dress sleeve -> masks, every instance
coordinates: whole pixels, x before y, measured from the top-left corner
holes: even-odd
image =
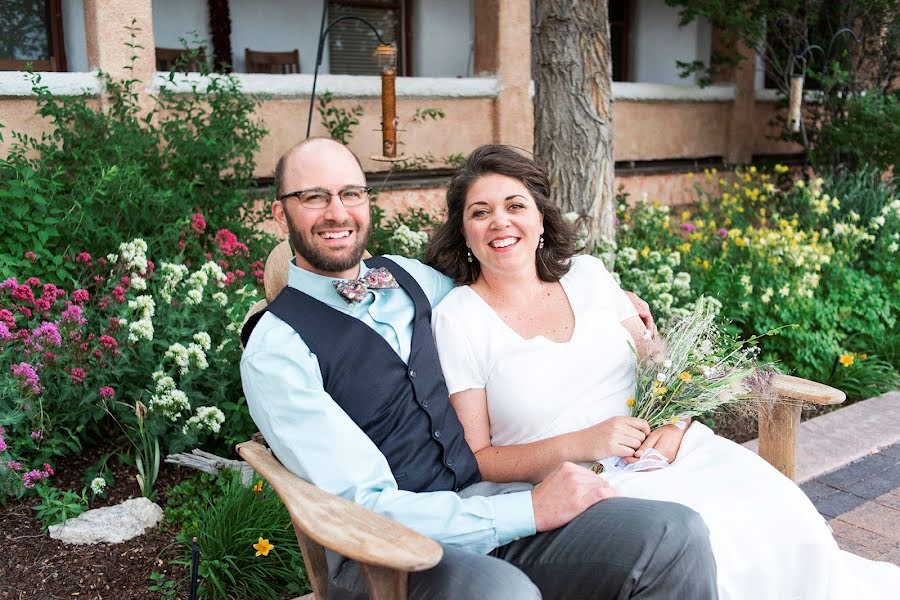
[[[619,322],[624,321],[629,318],[637,316],[637,311],[618,283],[599,258],[589,256],[583,256],[578,258],[590,272],[591,284],[595,289],[597,294],[602,298]]]
[[[486,385],[486,374],[484,368],[484,361],[479,359],[473,351],[466,331],[473,329],[470,316],[464,315],[458,302],[449,301],[443,304],[435,310],[432,316],[432,329],[442,369],[449,393],[452,394],[469,389],[483,389]]]

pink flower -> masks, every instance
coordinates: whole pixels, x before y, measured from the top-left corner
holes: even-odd
[[[22,470],[22,465],[20,462],[11,460],[7,462],[6,461],[6,466],[12,470],[17,472]]]
[[[42,358],[48,363],[52,363],[56,361],[58,357],[57,356],[54,352],[50,351],[47,351],[42,354]]]
[[[34,487],[36,483],[49,477],[49,475],[46,471],[42,471],[35,469],[26,473],[22,477],[23,486],[30,489]]]
[[[722,239],[726,239],[729,235],[727,230],[723,228],[719,228],[716,233],[716,235]]]
[[[239,241],[235,234],[226,229],[220,229],[214,238],[221,251],[227,256],[231,256],[239,252],[247,252],[248,250],[247,246]]]
[[[95,349],[92,353],[95,358],[101,358],[102,354],[101,350],[99,349]]]
[[[81,252],[76,256],[75,261],[77,263],[84,263],[89,265],[92,259],[90,254],[86,252]]]
[[[234,272],[235,275],[239,278],[244,278],[246,274],[243,270],[237,269]]]
[[[5,341],[13,338],[13,336],[5,322],[0,321],[0,340]]]
[[[29,286],[30,287],[37,287],[41,284],[41,280],[36,277],[29,277],[29,278],[25,280],[25,285]]]
[[[39,385],[40,379],[34,367],[26,362],[21,362],[17,365],[11,365],[11,370],[14,376],[18,377],[20,380],[20,385],[23,387],[29,387],[34,394],[38,394],[42,391]]]
[[[12,312],[8,309],[0,309],[0,322],[5,324],[11,328],[15,328],[16,326],[15,318]]]
[[[106,279],[104,276],[100,275],[94,275],[92,280],[96,283],[101,284],[99,283],[104,283]]]
[[[118,344],[117,340],[113,337],[108,335],[101,335],[99,339],[100,343],[105,349],[113,351],[116,355],[119,353]]]
[[[125,288],[121,286],[116,286],[111,293],[112,297],[118,302],[120,303],[124,302],[125,298],[126,292]]]
[[[120,279],[120,284],[123,286],[129,286],[131,281],[129,276],[122,276]]]
[[[0,434],[0,452],[2,452],[6,451],[8,447],[2,434]]]
[[[236,280],[235,273],[229,271],[225,273],[225,285],[232,285],[235,281]]]
[[[31,318],[32,316],[32,310],[24,306],[18,306],[14,309],[20,313],[27,318]],[[25,289],[29,289],[31,288],[27,288]]]
[[[41,431],[37,430],[38,431],[32,431],[31,434],[31,438],[36,441],[39,441],[43,439],[43,435]]]
[[[87,322],[83,315],[83,311],[82,307],[76,304],[69,304],[62,313],[61,317],[63,322],[68,322],[78,324],[83,324]]]
[[[24,253],[24,258],[29,261],[34,262],[37,260],[37,255],[32,251],[28,251]]]
[[[696,232],[697,228],[693,223],[687,222],[686,223],[682,223],[680,227],[684,231],[691,233]]]
[[[51,283],[45,283],[42,289],[42,297],[48,300],[51,304],[56,301],[57,298],[65,295],[65,291],[59,288]]]
[[[16,277],[9,277],[0,284],[0,290],[10,288],[15,288],[18,284]]]
[[[47,312],[51,307],[51,301],[46,298],[41,298],[36,300],[34,306],[36,311],[41,312]]]
[[[89,292],[84,289],[77,289],[72,292],[71,299],[73,303],[79,304],[83,304],[89,300]]]
[[[85,381],[86,377],[86,373],[83,369],[79,368],[73,368],[71,371],[71,379],[74,384],[79,384]]]
[[[108,386],[102,386],[99,391],[100,397],[106,399],[112,399],[115,395],[115,391],[112,387]]]
[[[111,302],[111,298],[108,296],[103,296],[97,303],[98,308],[102,309],[106,309],[109,305]]]
[[[101,257],[97,259],[97,264],[101,266],[105,266],[108,262],[105,257]]]
[[[45,463],[43,463],[42,468],[43,466],[43,471],[47,477],[54,475],[54,470],[49,464]]]
[[[202,234],[205,230],[207,225],[204,217],[202,213],[198,212],[191,216],[191,228],[198,234]]]
[[[145,277],[149,277],[155,270],[155,265],[152,261],[148,259],[147,262],[147,266],[145,271],[144,274]]]
[[[26,302],[33,305],[34,299],[32,288],[27,285],[17,285],[13,290],[11,294],[12,298],[17,301]]]
[[[60,346],[62,341],[60,333],[57,324],[55,323],[43,321],[39,327],[33,330],[32,335],[34,339],[43,341],[54,346]]]

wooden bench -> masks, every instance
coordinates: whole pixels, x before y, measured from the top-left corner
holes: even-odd
[[[328,598],[328,573],[323,550],[327,548],[356,561],[362,566],[372,599],[398,599],[407,597],[408,573],[429,569],[440,561],[442,549],[439,544],[398,523],[351,502],[320,490],[283,467],[264,444],[260,438],[237,445],[237,452],[275,490],[289,511],[316,599]],[[786,375],[776,375],[772,385],[773,397],[795,401],[787,403],[774,400],[761,406],[759,422],[759,455],[789,477],[793,479],[796,462],[796,434],[800,420],[801,402],[826,405],[842,403],[846,397],[843,392],[825,385]],[[248,313],[247,318],[263,309],[287,284],[288,263],[294,258],[287,242],[283,241],[271,252],[266,262],[264,279],[266,299],[255,304]]]

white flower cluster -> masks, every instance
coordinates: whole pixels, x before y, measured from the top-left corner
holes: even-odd
[[[626,285],[644,297],[653,298],[654,317],[662,327],[670,317],[686,314],[687,308],[676,308],[676,306],[686,306],[691,298],[691,277],[688,272],[674,270],[681,265],[681,253],[677,251],[660,252],[646,247],[640,251],[635,248],[624,246],[617,251],[616,269]],[[657,211],[662,212],[659,206]]]
[[[210,348],[210,342],[208,334],[203,333],[205,336],[205,348],[200,343],[194,342],[190,343],[187,347],[179,343],[173,343],[167,350],[165,354],[165,358],[173,361],[179,369],[181,375],[187,374],[192,368],[200,370],[204,370],[209,366],[206,355],[204,350]],[[195,334],[195,340],[202,334]]]
[[[182,264],[164,262],[160,265],[158,276],[162,282],[160,293],[161,298],[169,304],[172,300],[174,291],[188,273],[188,268]]]
[[[137,238],[129,242],[122,242],[119,247],[119,252],[122,262],[129,273],[135,273],[141,275],[145,275],[147,270],[148,264],[146,256],[147,248],[146,242],[142,239]]]
[[[93,478],[90,484],[90,488],[94,495],[102,494],[107,486],[107,484],[104,478],[100,476]]]
[[[407,256],[411,256],[419,254],[428,242],[428,236],[425,232],[412,230],[405,224],[401,224],[394,231],[390,239],[396,246],[400,254]]]
[[[183,427],[182,432],[185,435],[192,431],[199,433],[204,431],[208,431],[212,433],[218,433],[225,419],[224,415],[220,409],[216,407],[206,406],[197,407],[196,414],[188,419]]]
[[[152,297],[148,295],[143,295],[129,301],[128,306],[132,313],[137,316],[137,320],[128,323],[129,333],[128,341],[135,342],[140,339],[153,340],[154,330],[152,319],[155,313],[155,303]]]
[[[198,304],[202,302],[204,289],[212,280],[218,288],[224,287],[226,279],[225,274],[219,265],[212,261],[208,261],[201,266],[201,268],[190,275],[185,283],[188,290],[186,294],[186,304]]]
[[[181,413],[190,410],[190,405],[187,397],[185,393],[177,388],[173,379],[161,371],[157,371],[153,373],[153,378],[156,382],[156,389],[150,400],[149,407],[150,411],[160,413],[167,419],[171,421],[177,420]]]

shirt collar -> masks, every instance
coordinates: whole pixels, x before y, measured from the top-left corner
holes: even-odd
[[[336,291],[333,282],[347,280],[317,274],[297,266],[292,260],[289,264],[288,285],[317,299],[334,308],[346,311],[348,304]],[[364,262],[360,260],[360,268],[358,277],[363,277],[369,269]]]

